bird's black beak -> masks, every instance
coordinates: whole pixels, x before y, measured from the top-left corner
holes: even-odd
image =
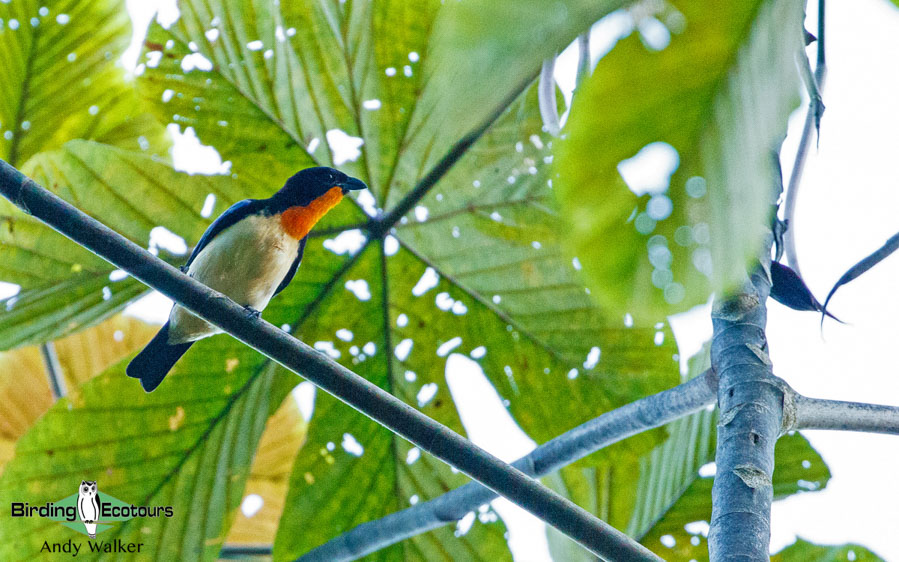
[[[365,183],[358,179],[350,177],[346,181],[341,184],[342,190],[344,195],[353,190],[358,190],[367,189],[367,185]]]

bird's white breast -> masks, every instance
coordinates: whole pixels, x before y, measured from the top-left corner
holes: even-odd
[[[260,311],[265,308],[280,283],[285,277],[297,255],[299,241],[288,235],[281,224],[280,215],[265,216],[255,215],[246,218],[220,232],[200,253],[194,260],[188,270],[188,274],[212,288],[228,296],[237,303]],[[176,304],[170,315],[169,342],[173,344],[196,340],[211,335],[220,331]]]

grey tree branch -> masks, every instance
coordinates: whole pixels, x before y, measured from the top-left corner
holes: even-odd
[[[641,432],[660,426],[698,410],[714,402],[716,395],[717,377],[710,369],[688,382],[606,413],[551,440],[512,464],[530,476],[543,476],[614,443]],[[403,540],[459,520],[468,513],[496,498],[496,494],[476,482],[472,482],[436,498],[376,520],[362,524],[318,547],[299,559],[305,562],[353,560]]]
[[[716,456],[717,469],[712,492],[713,507],[709,538],[710,561],[767,561],[770,538],[770,512],[773,495],[772,480],[775,444],[782,431],[783,403],[788,387],[773,374],[765,335],[766,313],[765,302],[770,291],[770,279],[763,267],[758,267],[738,295],[716,301],[712,314],[714,328],[711,352],[712,367],[719,375],[718,402],[720,410]],[[761,259],[769,259],[766,251]]]
[[[421,448],[499,493],[574,539],[599,556],[610,559],[657,560],[655,556],[636,542],[579,507],[373,384],[260,318],[248,314],[244,308],[181,272],[38,185],[5,162],[0,159],[0,193],[23,210],[177,302],[195,314],[296,373],[300,373],[315,384]]]
[[[819,399],[795,395],[793,406],[795,410],[795,421],[791,429],[814,429],[856,431],[899,435],[899,407]]]

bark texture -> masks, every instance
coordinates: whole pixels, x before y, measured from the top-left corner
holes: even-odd
[[[771,284],[766,265],[757,268],[738,294],[716,301],[712,315],[714,329],[711,354],[712,367],[719,375],[718,397],[720,412],[716,457],[717,469],[713,490],[713,509],[709,540],[710,558],[713,562],[726,561],[768,561],[775,443],[783,428],[784,383],[773,375],[765,333],[766,317],[765,302],[770,291]]]

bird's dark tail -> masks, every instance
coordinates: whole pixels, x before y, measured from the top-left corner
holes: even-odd
[[[152,392],[162,381],[174,365],[191,346],[193,342],[172,345],[168,343],[168,337],[169,323],[167,322],[151,341],[147,345],[129,364],[126,369],[126,374],[131,377],[140,379],[142,386],[146,392]]]

